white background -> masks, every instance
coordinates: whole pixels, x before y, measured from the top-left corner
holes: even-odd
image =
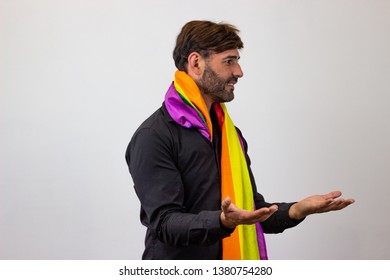
[[[139,203],[135,195],[124,157],[126,147],[137,126],[161,105],[166,90],[172,80],[175,69],[172,56],[175,38],[183,24],[192,19],[205,19],[232,23],[240,29],[245,46],[241,54],[244,76],[236,87],[236,99],[228,105],[232,118],[248,140],[252,165],[259,191],[270,201],[295,201],[310,195],[326,193],[335,189],[343,190],[345,197],[356,198],[356,203],[341,212],[310,216],[302,224],[279,235],[266,235],[270,259],[390,259],[388,203],[390,195],[390,109],[390,1],[373,0],[231,1],[182,1],[78,0],[56,1],[0,0],[0,259],[140,259],[143,249],[144,230],[139,221]]]

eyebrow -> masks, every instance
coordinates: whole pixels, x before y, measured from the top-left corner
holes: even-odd
[[[223,60],[230,59],[234,59],[239,60],[240,58],[240,56],[230,55],[231,56],[227,56],[222,59]]]

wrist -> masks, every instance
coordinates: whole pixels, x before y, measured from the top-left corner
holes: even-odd
[[[226,215],[225,217],[224,212],[221,212],[220,219],[220,224],[222,227],[230,230],[235,228],[235,224],[234,226],[231,222],[230,224],[226,219]]]
[[[299,208],[299,202],[298,202],[296,203],[295,203],[290,207],[288,212],[289,216],[291,219],[300,220],[304,218],[305,216]]]

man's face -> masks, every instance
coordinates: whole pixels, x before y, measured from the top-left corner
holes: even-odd
[[[205,97],[210,98],[214,102],[220,103],[221,102],[228,102],[234,99],[234,86],[237,82],[239,78],[244,75],[238,62],[239,58],[238,50],[229,50],[221,53],[213,54],[206,60],[202,76],[197,83],[202,93]]]

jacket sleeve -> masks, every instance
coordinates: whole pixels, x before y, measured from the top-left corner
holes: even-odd
[[[137,131],[133,137],[128,147],[126,154],[126,158],[129,169],[132,176],[136,193],[141,203],[141,220],[143,224],[155,233],[159,240],[165,243],[176,246],[201,245],[209,245],[217,242],[231,233],[223,228],[220,223],[220,211],[202,211],[196,214],[187,213],[184,204],[184,191],[183,184],[180,173],[175,163],[174,146],[170,138],[157,132],[152,128],[148,127]]]

